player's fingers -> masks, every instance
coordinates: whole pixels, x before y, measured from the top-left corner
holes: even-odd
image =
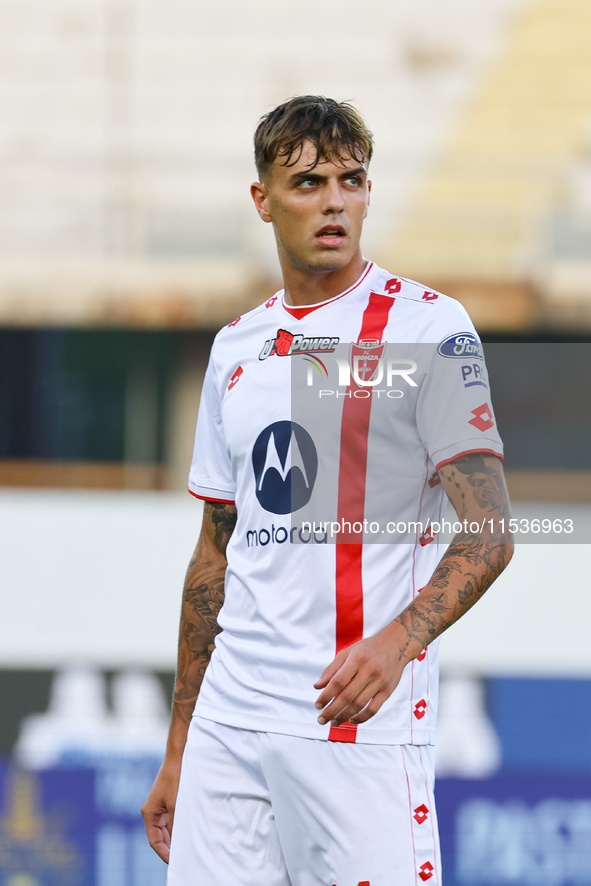
[[[350,681],[343,690],[334,695],[330,702],[321,713],[318,719],[319,723],[338,720],[344,722],[349,718],[349,713],[353,713],[350,706],[355,703],[359,696],[368,691],[369,679],[358,673],[355,678]],[[342,716],[344,711],[348,711],[347,716]],[[360,706],[355,712],[361,709]]]
[[[375,691],[375,687],[371,684],[360,691],[354,699],[347,705],[341,708],[338,714],[330,718],[331,725],[337,726],[348,721],[355,722],[355,716],[366,707],[371,700]]]
[[[321,709],[325,707],[335,700],[351,683],[357,673],[356,666],[347,659],[331,678],[321,694],[319,696],[315,704],[317,709]],[[349,696],[345,699],[347,704],[354,696]]]
[[[165,841],[158,841],[160,842],[151,843],[152,848],[161,859],[167,864],[169,863],[170,853],[170,845]]]
[[[146,823],[146,829],[149,842],[151,846],[163,861],[168,862],[170,850],[170,833],[167,825],[158,825]]]
[[[375,715],[389,696],[389,692],[383,690],[376,693],[369,701],[360,712],[351,718],[351,722],[354,724],[359,724],[365,722]]]
[[[325,669],[318,680],[314,684],[314,688],[320,689],[326,686],[331,679],[338,671],[348,656],[348,650],[342,650],[329,665]]]

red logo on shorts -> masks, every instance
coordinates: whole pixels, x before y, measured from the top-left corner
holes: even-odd
[[[417,822],[420,825],[427,820],[429,811],[427,807],[423,804],[415,808],[413,817]]]
[[[430,862],[426,862],[426,863],[422,865],[419,869],[419,876],[423,881],[427,881],[433,876],[433,872],[434,868]]]
[[[493,427],[494,423],[492,417],[491,408],[485,403],[471,411],[475,418],[468,420],[470,424],[480,431],[483,432]]]
[[[426,712],[427,702],[422,698],[415,706],[413,713],[415,717],[419,720],[423,718]]]

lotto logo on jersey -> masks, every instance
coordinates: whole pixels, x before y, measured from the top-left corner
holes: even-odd
[[[264,360],[271,356],[276,355],[281,357],[314,353],[328,353],[333,352],[340,341],[339,337],[306,337],[300,334],[294,334],[284,329],[278,329],[276,338],[267,340],[264,345],[259,355],[259,360]]]

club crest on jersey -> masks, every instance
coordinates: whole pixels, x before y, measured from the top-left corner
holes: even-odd
[[[259,360],[264,360],[271,356],[276,355],[281,357],[314,353],[328,353],[333,352],[340,339],[334,336],[314,337],[306,337],[300,334],[294,334],[284,329],[278,329],[277,336],[266,341],[259,355]]]
[[[371,385],[380,383],[383,377],[384,367],[382,357],[386,343],[375,340],[367,340],[351,344],[350,360],[353,378],[360,385]]]
[[[469,332],[452,334],[442,341],[438,347],[438,353],[443,357],[464,359],[469,358],[474,358],[483,359],[482,346],[474,334]]]

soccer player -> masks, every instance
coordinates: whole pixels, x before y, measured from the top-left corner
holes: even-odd
[[[505,567],[512,554],[502,456],[479,342],[466,312],[456,301],[379,268],[362,256],[360,238],[370,199],[371,134],[353,107],[323,97],[303,96],[285,102],[261,119],[254,139],[259,180],[250,189],[260,219],[273,225],[285,289],[217,334],[202,393],[189,489],[205,502],[201,534],[187,573],[183,598],[176,687],[166,756],[143,811],[150,844],[169,865],[168,886],[414,886],[442,882],[433,793],[433,752],[437,698],[437,637],[475,603]],[[327,408],[318,421],[292,414],[292,379],[306,378],[302,390]],[[435,527],[441,522],[446,492],[457,513],[457,532],[446,550]],[[299,519],[316,501],[335,504],[331,530]],[[403,543],[383,543],[384,527],[368,518],[369,501],[378,500]],[[384,357],[391,344],[407,349],[399,360]],[[313,387],[316,370],[323,377],[322,388]]]

